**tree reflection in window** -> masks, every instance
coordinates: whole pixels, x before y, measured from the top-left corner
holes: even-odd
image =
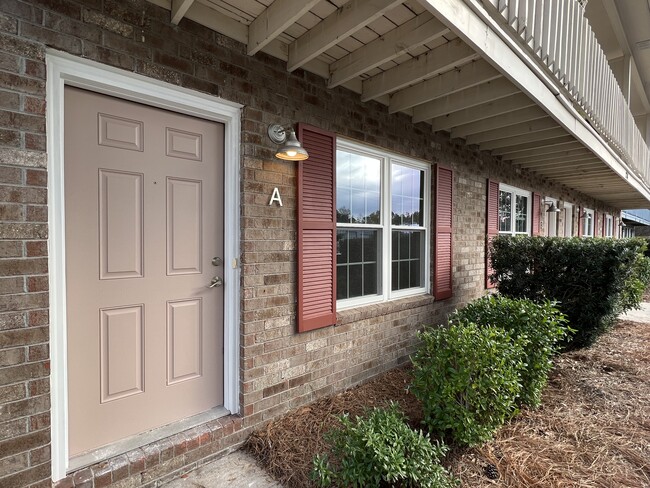
[[[381,220],[381,192],[381,160],[371,157],[337,150],[337,189],[336,202],[338,223],[371,224],[380,224]]]

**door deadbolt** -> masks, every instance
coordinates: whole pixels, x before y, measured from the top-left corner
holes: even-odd
[[[223,264],[223,260],[219,257],[213,257],[212,261],[212,265],[215,266],[220,266]]]

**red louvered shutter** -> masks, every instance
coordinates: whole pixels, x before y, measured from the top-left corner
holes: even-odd
[[[453,261],[453,170],[441,166],[437,164],[435,170],[436,191],[435,196],[435,243],[434,256],[435,262],[433,295],[438,300],[443,300],[452,297],[453,291],[452,265]]]
[[[297,324],[299,333],[336,324],[336,239],[335,178],[336,173],[335,162],[335,134],[304,124],[298,124],[298,138],[309,154],[309,159],[298,163],[297,239],[298,261],[298,284]]]
[[[577,233],[578,237],[582,237],[583,233],[583,225],[582,208],[580,205],[578,208],[578,231]]]
[[[540,219],[541,201],[541,195],[537,193],[533,193],[532,210],[532,236],[539,236],[541,233]]]
[[[497,285],[491,281],[489,277],[493,270],[490,264],[489,251],[489,246],[492,240],[499,232],[499,183],[488,179],[487,182],[487,199],[486,222],[486,232],[487,236],[486,243],[486,250],[485,254],[486,258],[485,267],[486,272],[485,283],[486,288],[493,288]]]

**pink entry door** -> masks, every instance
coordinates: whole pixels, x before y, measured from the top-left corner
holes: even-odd
[[[209,288],[214,278],[223,278],[223,125],[78,89],[65,88],[65,236],[66,240],[69,457],[73,457],[222,405],[223,401],[223,291],[219,284]]]

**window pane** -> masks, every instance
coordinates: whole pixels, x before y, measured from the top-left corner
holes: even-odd
[[[526,233],[528,228],[527,221],[528,197],[520,195],[516,195],[516,205],[515,228],[515,233]]]
[[[337,222],[343,223],[372,224],[380,224],[380,196],[381,174],[381,163],[379,159],[339,150],[337,154]]]
[[[379,246],[380,240],[380,232],[376,230],[342,229],[337,229],[337,299],[342,299],[379,294],[380,271],[377,259],[380,254]]]
[[[349,275],[348,284],[348,296],[349,298],[362,296],[362,265],[356,264],[358,265],[350,265],[348,268]]]
[[[417,226],[423,226],[424,188],[424,171],[395,164],[391,166],[391,192],[392,196],[391,200],[392,206],[391,210],[392,218],[393,225]]]
[[[391,278],[392,290],[399,290],[416,287],[422,287],[424,284],[422,278],[422,268],[424,261],[424,247],[423,243],[424,235],[424,231],[393,231],[392,240],[393,245],[392,256],[392,272],[393,274]]]
[[[336,203],[337,207],[337,223],[351,223],[351,215],[350,211],[351,205],[350,194],[350,190],[346,188],[342,188],[337,185]]]
[[[512,218],[512,195],[510,192],[500,191],[499,194],[499,220],[500,224],[499,230],[502,232],[511,232]]]

